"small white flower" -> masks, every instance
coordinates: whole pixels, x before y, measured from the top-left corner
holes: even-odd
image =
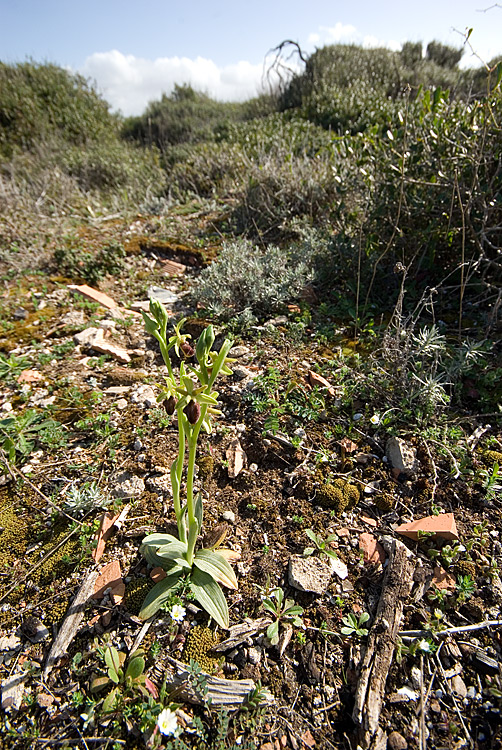
[[[378,425],[380,422],[380,415],[378,414],[374,414],[370,419],[371,424],[376,425]]]
[[[182,622],[186,615],[186,611],[184,607],[178,604],[175,604],[170,611],[170,615],[173,621],[178,622],[176,623]]]
[[[418,643],[418,649],[423,652],[426,653],[430,653],[431,651],[431,646],[430,644],[427,640],[423,639]]]
[[[175,734],[178,728],[178,720],[176,714],[168,708],[162,710],[158,717],[157,722],[160,732],[164,735],[171,735]]]

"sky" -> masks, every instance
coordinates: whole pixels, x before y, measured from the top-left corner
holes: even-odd
[[[172,92],[174,85],[186,83],[216,98],[229,101],[242,100],[255,96],[267,88],[264,73],[270,61],[269,52],[286,38],[296,42],[307,55],[326,44],[350,43],[399,49],[404,41],[422,41],[425,47],[433,39],[461,48],[467,28],[473,30],[469,40],[475,53],[485,62],[502,52],[502,4],[486,0],[343,0],[185,0],[26,0],[0,0],[0,60],[11,64],[29,59],[58,64],[91,79],[114,110],[129,115],[141,114],[150,102]],[[467,47],[462,62],[463,66],[482,64]]]

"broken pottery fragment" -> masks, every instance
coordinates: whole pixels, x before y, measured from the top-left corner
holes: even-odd
[[[94,590],[93,599],[103,599],[106,588],[115,588],[121,583],[123,583],[121,570],[119,560],[113,560],[104,567],[100,572],[96,580]]]
[[[363,554],[363,559],[366,564],[383,564],[385,561],[386,555],[383,547],[372,534],[366,532],[359,535],[359,548]]]
[[[246,455],[242,447],[238,438],[235,438],[231,443],[229,447],[226,451],[226,457],[228,461],[228,474],[229,478],[233,478],[237,477],[244,467],[246,462]]]
[[[83,285],[69,285],[68,287],[70,291],[78,293],[89,300],[97,303],[109,309],[117,308],[117,303],[109,296],[85,284]]]
[[[448,540],[458,539],[458,533],[453,512],[441,514],[430,516],[400,525],[394,530],[398,533],[416,541],[419,537],[421,532],[426,532],[431,533]]]
[[[313,371],[309,371],[309,384],[315,387],[327,388],[329,395],[334,396],[337,394],[332,384],[322,376],[317,373]]]

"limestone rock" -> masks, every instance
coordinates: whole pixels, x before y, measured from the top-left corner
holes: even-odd
[[[396,437],[392,437],[387,441],[386,448],[386,456],[388,461],[392,468],[397,470],[402,473],[410,475],[415,471],[416,465],[416,452],[414,448],[400,438]]]
[[[141,478],[126,471],[124,471],[115,478],[115,482],[112,491],[112,495],[116,498],[128,498],[139,497],[145,490],[145,483]]]
[[[290,558],[288,570],[288,574],[289,584],[294,588],[301,591],[322,594],[326,591],[331,581],[332,574],[331,567],[321,560],[315,557],[304,557],[299,555],[295,555]]]

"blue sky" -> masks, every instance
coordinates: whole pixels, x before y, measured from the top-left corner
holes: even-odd
[[[457,46],[462,44],[461,32],[473,27],[471,42],[477,53],[486,61],[502,51],[502,3],[493,3],[489,0],[380,0],[339,1],[333,0],[191,0],[183,3],[178,0],[84,0],[0,0],[0,60],[7,62],[17,62],[30,58],[57,63],[92,78],[112,107],[128,114],[140,113],[149,101],[171,91],[175,82],[189,83],[221,99],[240,99],[255,95],[260,90],[265,56],[278,43],[288,38],[298,42],[307,53],[326,43],[353,42],[370,46],[384,45],[396,49],[406,40],[428,42],[434,39]],[[467,49],[462,64],[478,64]]]

